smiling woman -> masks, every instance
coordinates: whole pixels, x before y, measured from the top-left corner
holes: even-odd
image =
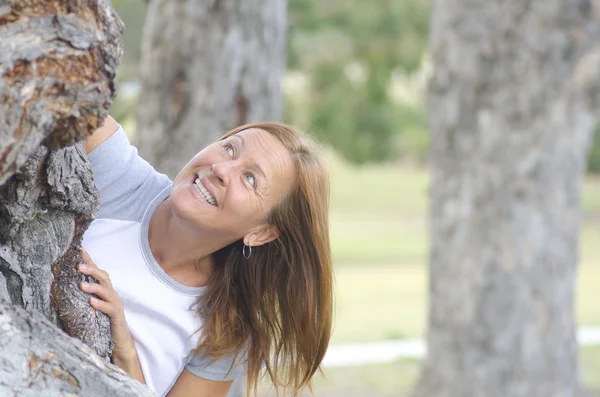
[[[328,225],[328,181],[324,167],[308,138],[286,125],[274,123],[258,123],[234,129],[193,157],[172,182],[139,157],[120,127],[110,118],[85,144],[99,190],[101,205],[95,220],[86,233],[83,244],[89,254],[82,272],[94,276],[100,282],[82,285],[83,289],[98,296],[90,304],[109,315],[115,348],[112,360],[137,379],[146,383],[161,396],[225,396],[233,379],[248,374],[248,390],[255,390],[261,371],[265,369],[275,386],[294,396],[307,385],[319,367],[330,339],[332,312],[332,277]]]

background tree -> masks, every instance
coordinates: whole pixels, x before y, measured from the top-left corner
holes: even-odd
[[[141,155],[159,170],[174,177],[188,159],[227,130],[241,124],[261,120],[277,120],[281,118],[282,106],[280,82],[285,65],[286,21],[286,0],[220,0],[211,2],[155,0],[149,3],[142,48],[141,73],[142,87],[137,112],[137,129],[140,133],[135,140]]]
[[[598,114],[599,52],[590,52],[589,46],[599,29],[589,2],[550,0],[541,2],[440,0],[433,4],[430,39],[434,70],[429,89],[429,109],[432,145],[430,296],[428,355],[414,396],[543,397],[579,395],[574,293],[578,249],[580,193],[590,139]]]
[[[87,296],[78,287],[82,277],[73,267],[82,260],[79,253],[81,238],[97,205],[97,196],[85,155],[80,146],[69,146],[83,139],[97,127],[106,114],[114,92],[113,80],[121,51],[119,38],[124,27],[106,0],[81,2],[73,0],[56,1],[6,0],[0,2],[0,324],[3,338],[0,353],[0,395],[36,396],[41,394],[55,396],[73,393],[90,396],[111,395],[149,395],[147,389],[98,357],[94,352],[106,358],[111,349],[108,317],[90,308]],[[91,349],[60,331],[56,325],[84,341]]]

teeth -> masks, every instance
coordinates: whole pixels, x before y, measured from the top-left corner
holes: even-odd
[[[216,205],[216,202],[212,196],[201,183],[200,178],[197,178],[194,183],[194,186],[198,193],[210,204],[214,206]]]

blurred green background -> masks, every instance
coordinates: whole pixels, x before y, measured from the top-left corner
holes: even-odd
[[[283,84],[286,100],[285,121],[305,129],[331,148],[328,152],[332,186],[331,209],[331,233],[333,254],[336,270],[336,319],[332,344],[346,344],[424,336],[427,312],[427,203],[429,179],[426,163],[428,139],[424,97],[429,69],[427,46],[429,2],[421,0],[378,0],[366,2],[361,0],[289,0],[288,69]],[[589,159],[589,173],[583,192],[583,215],[577,297],[577,315],[580,326],[600,326],[600,307],[595,290],[600,283],[600,176],[593,175],[600,172],[600,129],[597,129]],[[317,378],[317,395],[340,396],[406,396],[417,378],[419,365],[417,360],[400,360],[394,363],[327,369],[327,378]],[[136,80],[146,3],[142,0],[118,0],[113,3],[126,25],[124,56],[118,77],[120,91],[111,111],[131,135],[135,132]],[[600,391],[600,347],[584,347],[581,352],[582,379],[590,390]]]

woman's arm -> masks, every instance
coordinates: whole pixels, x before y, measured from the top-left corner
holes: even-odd
[[[145,384],[145,380],[138,356],[134,345],[132,344],[127,351],[117,355],[113,354],[113,363],[126,372],[134,379],[141,383]]]
[[[122,303],[110,280],[109,274],[98,268],[84,249],[81,254],[85,263],[79,265],[78,270],[82,273],[94,277],[99,283],[89,283],[85,282],[81,283],[81,289],[88,293],[97,295],[100,299],[93,297],[89,298],[91,306],[109,316],[110,320],[111,337],[114,344],[112,355],[112,359],[113,363],[125,371],[133,378],[144,384],[145,380],[134,343],[126,321]]]
[[[226,397],[227,394],[232,385],[233,381],[213,381],[201,378],[184,369],[183,371],[169,392],[166,397]]]
[[[111,117],[107,117],[103,126],[99,128],[85,141],[84,145],[94,178],[94,182],[99,194],[100,208],[95,214],[96,218],[100,218],[141,222],[144,213],[148,205],[156,196],[160,192],[170,186],[171,182],[167,176],[159,173],[149,164],[140,157],[136,148],[132,146],[125,132]]]
[[[87,138],[83,143],[84,148],[88,154],[105,141],[117,131],[120,125],[109,115],[104,119],[104,124],[100,127],[94,131],[94,133]]]

